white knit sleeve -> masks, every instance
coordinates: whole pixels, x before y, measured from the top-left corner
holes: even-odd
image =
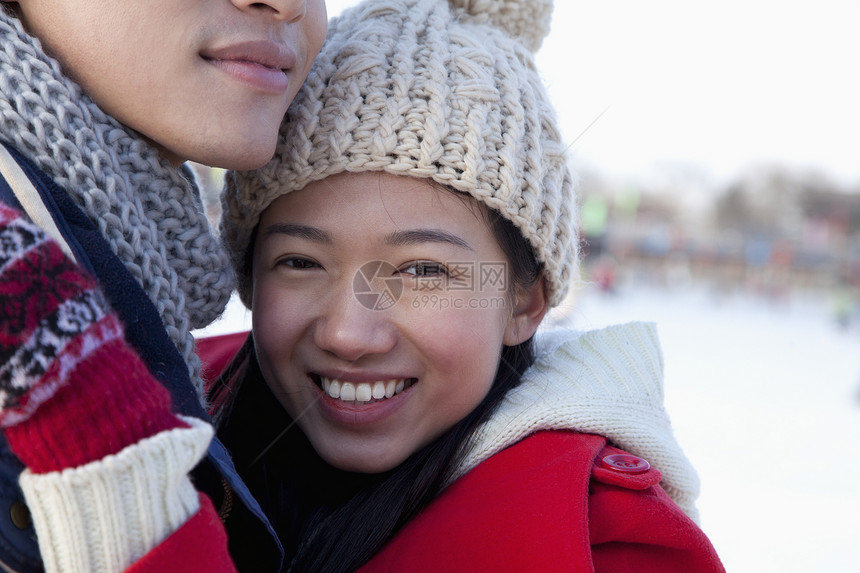
[[[213,435],[212,426],[200,420],[182,417],[191,428],[176,428],[156,434],[103,459],[75,468],[37,475],[27,470],[22,473],[20,483],[32,515],[46,572],[118,572],[124,570],[171,534],[199,510],[199,496],[187,474],[204,455]]]

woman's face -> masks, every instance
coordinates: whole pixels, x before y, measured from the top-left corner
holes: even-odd
[[[503,344],[514,345],[532,336],[543,313],[523,320],[520,303],[513,308],[506,257],[474,200],[465,200],[422,180],[377,173],[343,174],[316,182],[276,200],[262,215],[253,254],[253,329],[260,366],[267,383],[325,461],[340,469],[370,473],[390,470],[466,416],[485,397],[494,380]]]
[[[60,61],[64,69],[104,111],[152,141],[174,164],[189,159],[208,165],[240,169],[256,168],[269,160],[274,152],[278,128],[285,112],[305,78],[325,36],[326,18],[324,0],[145,0],[17,0],[12,3],[28,31],[40,39],[46,51]]]

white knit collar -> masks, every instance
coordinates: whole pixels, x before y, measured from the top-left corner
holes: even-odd
[[[650,323],[629,323],[587,332],[557,329],[539,333],[536,338],[537,359],[534,365],[527,370],[520,385],[509,392],[494,415],[474,433],[464,460],[448,483],[463,475],[494,454],[540,430],[571,430],[602,435],[615,445],[650,461],[663,475],[661,486],[687,514],[696,519],[695,501],[699,493],[698,476],[675,439],[670,421],[663,405],[663,361],[654,325]]]
[[[0,7],[0,138],[25,154],[71,196],[102,233],[111,248],[138,281],[154,303],[169,334],[188,363],[191,377],[199,385],[199,366],[190,329],[208,324],[222,312],[234,287],[228,257],[210,230],[196,186],[178,170],[171,167],[152,146],[99,109],[72,80],[64,76],[57,61],[44,54],[38,41],[23,30],[19,21]]]

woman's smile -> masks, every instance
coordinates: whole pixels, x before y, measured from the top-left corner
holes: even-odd
[[[355,383],[334,378],[319,377],[319,385],[325,394],[332,398],[356,405],[366,404],[391,398],[399,394],[417,382],[417,378],[408,378],[381,380],[373,382],[361,382]]]

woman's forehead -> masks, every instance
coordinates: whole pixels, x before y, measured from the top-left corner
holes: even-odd
[[[399,176],[381,172],[363,172],[359,173],[343,173],[313,182],[301,190],[286,194],[273,201],[264,212],[263,220],[270,219],[274,215],[300,220],[322,220],[340,218],[346,221],[388,222],[396,226],[403,224],[428,223],[435,221],[462,221],[470,226],[484,226],[488,224],[487,208],[467,194],[455,191],[430,179]]]

